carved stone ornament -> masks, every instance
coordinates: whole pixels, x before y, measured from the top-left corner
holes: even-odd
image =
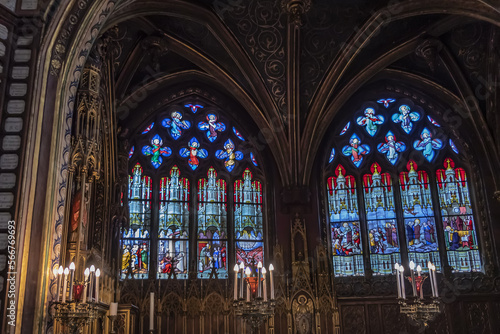
[[[298,25],[302,25],[301,16],[307,12],[308,12],[311,6],[311,0],[282,0],[282,7],[287,14],[288,14],[290,18],[290,22]]]
[[[437,63],[439,53],[443,46],[439,40],[435,39],[426,39],[416,47],[415,53],[418,57],[423,58],[433,73]]]
[[[496,190],[498,191],[495,191],[493,195],[494,199],[500,202],[500,190]]]

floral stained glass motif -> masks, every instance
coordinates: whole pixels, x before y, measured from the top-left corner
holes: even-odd
[[[186,104],[185,106],[186,108],[190,108],[193,113],[195,113],[199,110],[197,109],[205,108],[201,105],[197,104]]]
[[[392,119],[394,123],[400,123],[403,130],[408,134],[410,133],[413,127],[413,122],[417,122],[420,118],[420,114],[418,112],[412,111],[411,111],[409,106],[404,104],[399,107],[399,113],[393,114]]]
[[[335,148],[332,148],[329,159],[329,163],[330,163],[334,160],[335,156]]]
[[[449,144],[452,150],[457,154],[459,154],[459,150],[458,149],[454,143],[450,138],[449,140]]]
[[[160,203],[158,237],[158,278],[164,278],[175,277],[179,279],[183,279],[187,278],[188,266],[188,258],[189,210],[190,188],[188,178],[182,178],[178,166],[173,166],[170,172],[170,177],[164,177],[160,179],[160,192],[159,197]]]
[[[461,168],[455,168],[455,164],[452,159],[446,158],[444,162],[445,169],[436,170],[437,178],[438,193],[445,237],[445,242],[449,264],[455,272],[472,272],[481,270],[481,262],[478,248],[477,233],[475,228],[466,174],[465,170]]]
[[[228,277],[227,263],[227,189],[226,182],[222,179],[217,179],[217,174],[214,168],[210,167],[208,171],[206,179],[200,179],[198,183],[198,259],[198,278],[208,278],[212,277],[217,278],[224,279]]]
[[[142,134],[146,134],[147,133],[151,130],[153,129],[155,123],[153,122],[144,130],[143,130]]]
[[[169,130],[170,134],[174,140],[177,140],[182,134],[183,130],[186,130],[190,128],[191,124],[189,121],[181,119],[183,118],[183,117],[181,113],[177,111],[175,111],[171,113],[171,118],[165,118],[162,122],[162,126],[168,128],[169,128]]]
[[[129,152],[129,156],[128,154],[129,159],[133,156],[135,147],[133,146],[132,146]]]
[[[433,139],[430,131],[426,128],[424,128],[420,136],[421,140],[416,140],[413,145],[415,149],[421,151],[425,158],[430,162],[431,162],[435,155],[435,150],[442,149],[443,145],[442,141],[438,139]]]
[[[240,140],[245,141],[244,137],[241,134],[234,126],[233,128],[233,132]]]
[[[250,152],[250,158],[251,160],[255,167],[256,166],[257,168],[258,164],[257,161],[253,153],[254,152]]]
[[[218,118],[215,114],[208,114],[206,117],[207,122],[199,122],[198,127],[201,130],[207,130],[206,132],[207,138],[208,138],[210,142],[212,142],[216,140],[218,135],[218,132],[223,132],[226,128],[225,124],[221,122],[217,122]]]
[[[198,167],[199,163],[198,157],[199,158],[206,158],[208,157],[208,153],[206,149],[204,149],[200,148],[200,144],[197,139],[194,137],[189,141],[188,146],[188,148],[182,148],[179,152],[179,154],[183,157],[189,157],[188,162],[188,163],[192,170],[194,170]]]
[[[217,150],[215,154],[218,159],[225,160],[224,163],[225,168],[230,172],[232,171],[235,166],[236,162],[236,160],[242,160],[244,156],[242,152],[238,151],[235,151],[235,146],[233,142],[229,139],[225,142],[224,146],[224,150]]]
[[[428,119],[433,125],[437,127],[441,127],[441,125],[431,117],[429,116],[427,116]]]
[[[159,168],[163,161],[162,157],[166,157],[170,156],[172,152],[169,147],[160,147],[163,145],[163,141],[158,134],[153,137],[151,142],[151,146],[143,146],[142,153],[146,156],[151,156],[151,162],[154,168]]]
[[[263,263],[263,235],[262,194],[262,186],[260,181],[252,180],[253,176],[249,169],[246,169],[243,174],[243,179],[235,181],[234,186],[234,210],[235,224],[236,246],[236,263],[243,263],[247,266],[251,265],[255,266],[259,261]]]
[[[357,118],[357,124],[361,126],[364,126],[366,131],[370,136],[374,136],[376,133],[378,129],[378,125],[382,125],[384,121],[384,117],[380,115],[375,115],[375,110],[372,108],[366,108],[364,112],[364,116],[361,116]]]
[[[140,164],[136,164],[133,169],[132,174],[129,178],[129,190],[128,194],[129,210],[129,228],[123,232],[122,241],[122,255],[121,274],[122,280],[129,277],[138,278],[147,278],[149,269],[149,246],[150,242],[149,237],[151,222],[152,179],[148,176],[143,175],[143,170]]]
[[[391,103],[395,102],[395,99],[389,98],[387,99],[381,99],[377,100],[377,103],[382,104],[386,108],[388,108],[390,104]]]
[[[385,137],[385,143],[381,143],[376,147],[380,153],[384,154],[390,163],[394,165],[398,159],[398,153],[405,151],[406,145],[402,142],[397,142],[394,134],[390,130]]]
[[[404,172],[400,173],[399,179],[401,195],[401,200],[404,213],[405,230],[408,250],[409,260],[422,267],[423,271],[428,271],[428,261],[432,262],[439,271],[440,267],[440,259],[438,251],[438,246],[431,191],[430,187],[428,174],[424,171],[417,171],[418,167],[414,161],[410,160],[407,165],[408,172]]]
[[[351,160],[356,167],[360,166],[363,160],[363,157],[370,152],[370,147],[365,144],[361,144],[360,138],[354,133],[349,140],[349,145],[343,147],[342,152],[345,156],[351,156]]]
[[[350,126],[350,120],[344,127],[340,133],[340,135],[344,135],[346,133]]]
[[[364,270],[361,241],[358,202],[355,180],[353,176],[347,175],[343,166],[339,164],[335,171],[335,176],[329,177],[327,182],[328,205],[333,257],[334,276],[355,276],[364,274]]]
[[[363,186],[368,229],[368,237],[369,241],[371,266],[374,273],[380,275],[391,274],[395,263],[400,263],[400,248],[398,236],[392,179],[389,173],[382,173],[379,164],[375,163],[371,166],[371,174],[365,174],[363,178]]]

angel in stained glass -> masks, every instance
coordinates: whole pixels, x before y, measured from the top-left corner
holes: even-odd
[[[207,114],[206,118],[208,122],[199,122],[198,127],[201,130],[207,130],[206,134],[208,139],[212,142],[217,139],[217,132],[221,132],[225,131],[226,127],[224,123],[220,122],[217,122],[217,116],[214,114]]]
[[[176,140],[182,135],[182,130],[184,129],[188,129],[191,125],[190,121],[182,120],[183,117],[181,113],[177,111],[175,111],[171,113],[171,119],[167,118],[162,121],[162,125],[167,128],[170,128],[170,133],[173,139]]]
[[[416,112],[411,112],[410,107],[407,105],[401,105],[399,108],[399,113],[393,114],[392,119],[394,123],[401,123],[401,126],[408,135],[411,131],[413,126],[413,122],[417,122],[420,118],[420,114]]]
[[[364,112],[364,116],[361,116],[357,118],[357,123],[361,126],[365,126],[366,131],[369,135],[374,136],[376,133],[378,129],[378,125],[383,124],[384,120],[384,117],[380,115],[375,115],[375,110],[372,108],[366,108]]]
[[[365,144],[361,144],[360,138],[354,133],[349,140],[349,144],[342,149],[342,153],[346,156],[351,156],[351,160],[357,168],[359,167],[363,159],[363,156],[370,152],[370,147]]]
[[[199,163],[198,157],[199,158],[206,158],[208,157],[208,153],[206,149],[202,149],[200,148],[200,144],[197,139],[194,137],[189,141],[188,146],[188,148],[182,148],[179,152],[179,154],[183,157],[189,157],[188,162],[189,166],[194,170],[198,167]]]
[[[402,142],[397,142],[394,134],[390,130],[385,137],[385,143],[381,143],[376,147],[380,153],[386,154],[386,158],[394,165],[397,161],[398,157],[398,152],[402,152],[406,149],[406,145]]]
[[[217,150],[215,155],[219,159],[225,159],[224,164],[226,168],[229,172],[231,172],[235,165],[236,160],[242,160],[243,158],[243,153],[239,151],[233,151],[235,150],[235,146],[233,142],[229,139],[225,142],[224,147],[225,150]]]
[[[142,153],[146,156],[151,156],[151,163],[155,168],[159,168],[163,161],[162,156],[167,157],[171,155],[171,149],[168,147],[161,147],[163,142],[160,136],[157,133],[153,138],[151,142],[151,146],[143,146]]]
[[[435,154],[434,150],[441,149],[443,145],[442,141],[438,139],[432,139],[432,135],[428,129],[424,128],[420,136],[421,138],[420,140],[416,140],[413,145],[415,149],[420,150],[426,159],[430,162],[434,158]]]

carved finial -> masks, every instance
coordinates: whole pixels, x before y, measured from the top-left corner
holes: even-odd
[[[426,39],[416,47],[415,54],[419,57],[423,58],[433,73],[437,62],[438,55],[443,46],[439,40],[435,39]]]
[[[167,43],[164,37],[157,36],[147,36],[142,42],[142,46],[145,51],[149,53],[151,57],[156,70],[159,71],[159,61],[160,57],[164,55],[168,52]]]
[[[282,7],[289,16],[291,23],[298,25],[302,25],[302,21],[301,16],[307,12],[308,12],[311,6],[311,0],[282,0]]]
[[[500,202],[500,190],[496,190],[498,191],[495,191],[493,195],[494,199],[495,199]]]

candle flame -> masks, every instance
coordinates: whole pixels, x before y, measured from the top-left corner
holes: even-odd
[[[258,268],[262,268],[262,263],[263,262],[259,261],[257,266]]]
[[[75,266],[74,262],[71,262],[70,266],[69,267],[70,270],[75,270]]]
[[[265,275],[267,272],[264,266],[262,269],[262,275]]]
[[[414,270],[415,266],[415,263],[412,261],[410,261],[410,269],[413,270]]]
[[[87,278],[89,276],[90,272],[89,273],[89,268],[86,268],[84,272],[85,277]]]
[[[271,263],[269,266],[269,270],[272,271],[274,270],[274,267]]]
[[[64,274],[63,273],[63,269],[62,266],[59,266],[58,273],[60,275]]]
[[[100,269],[97,269],[96,272],[96,277],[100,277]]]
[[[249,267],[248,266],[245,270],[245,272],[246,276],[250,276],[251,275],[251,271]]]
[[[93,265],[91,265],[90,270],[91,272],[95,272],[95,266]]]
[[[234,269],[235,272],[238,272],[239,271],[239,267],[238,264],[235,264]]]
[[[64,269],[64,274],[67,275],[69,274],[69,269],[67,268]]]
[[[396,271],[400,270],[399,269],[399,264],[397,263],[395,263],[395,267],[394,265]]]
[[[56,276],[57,276],[58,272],[58,270],[55,266],[53,269],[53,275]]]

